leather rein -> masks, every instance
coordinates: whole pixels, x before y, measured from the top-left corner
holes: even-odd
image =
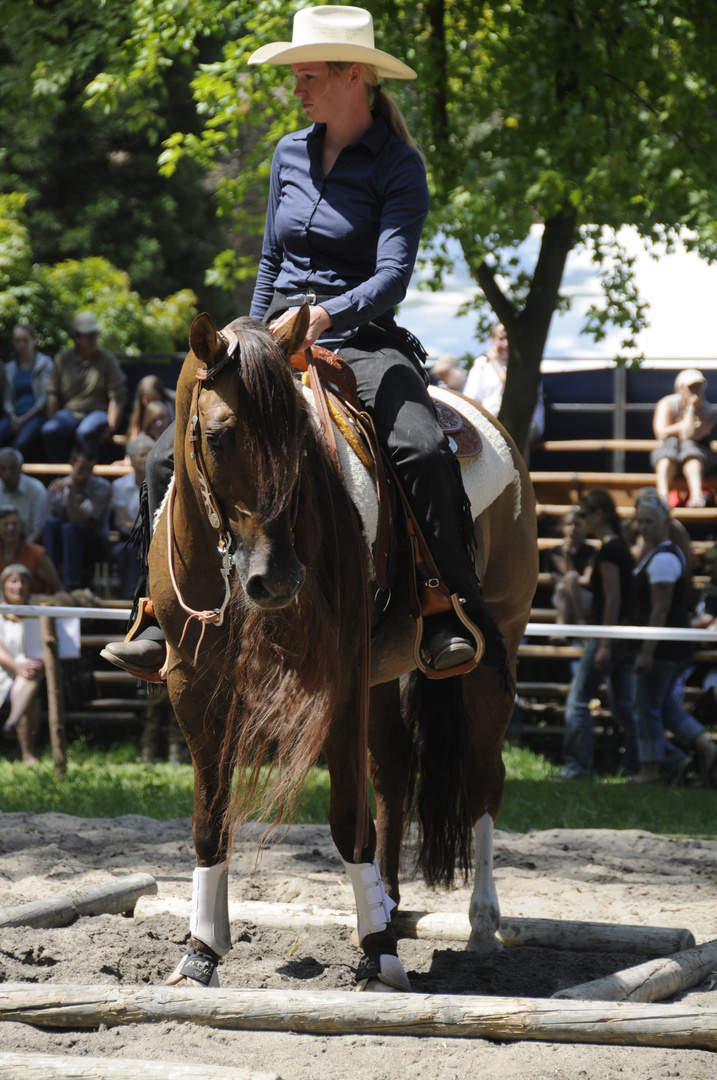
[[[201,367],[197,369],[190,410],[190,422],[188,440],[190,447],[190,458],[195,461],[202,500],[210,525],[218,532],[217,549],[220,556],[220,572],[224,582],[224,596],[218,608],[199,610],[188,605],[183,597],[175,575],[174,558],[175,544],[174,539],[173,516],[176,487],[173,475],[170,487],[167,515],[168,566],[173,588],[179,604],[188,615],[178,647],[182,646],[187,630],[192,620],[200,621],[202,628],[193,657],[196,664],[207,625],[222,626],[231,593],[231,574],[233,567],[234,543],[232,534],[207,475],[201,447],[201,439],[198,429],[198,397],[202,386],[216,376],[225,366],[236,351],[239,340],[237,335],[227,327],[218,334],[225,347],[212,367]]]

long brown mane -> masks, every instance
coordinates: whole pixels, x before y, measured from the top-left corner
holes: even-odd
[[[226,693],[227,684],[231,687],[232,701],[221,753],[223,767],[234,763],[240,776],[228,818],[234,827],[249,816],[276,814],[279,821],[288,818],[305,776],[320,754],[328,728],[356,678],[364,587],[360,564],[368,556],[353,506],[333,468],[321,438],[309,416],[305,400],[285,356],[270,334],[252,320],[239,320],[232,327],[240,333],[240,411],[243,439],[235,467],[253,469],[262,514],[269,518],[281,512],[293,498],[297,461],[301,464],[294,533],[296,554],[306,569],[306,580],[295,601],[285,608],[269,611],[250,605],[238,581],[234,585],[225,677],[217,693]]]

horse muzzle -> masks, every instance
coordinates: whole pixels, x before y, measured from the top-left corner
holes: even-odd
[[[249,556],[239,547],[233,558],[243,589],[248,600],[252,605],[268,610],[284,608],[294,600],[303,586],[306,576],[306,569],[298,559],[292,549],[287,557],[281,559],[271,558],[264,559],[255,549]]]

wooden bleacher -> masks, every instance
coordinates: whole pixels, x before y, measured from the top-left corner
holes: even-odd
[[[654,474],[647,472],[553,471],[540,470],[530,472],[537,499],[539,530],[554,534],[538,536],[539,551],[558,546],[557,524],[560,517],[578,502],[580,496],[593,488],[605,488],[612,494],[622,518],[632,517],[634,493],[640,488],[654,485]],[[518,700],[529,719],[523,728],[523,736],[528,742],[561,732],[560,724],[569,682],[555,679],[551,673],[557,665],[576,660],[583,653],[579,644],[558,645],[542,638],[521,644],[518,660],[540,662],[541,678],[521,681],[519,666]],[[131,676],[113,669],[94,671],[95,684],[103,691],[136,688],[132,697],[104,696],[88,702],[82,710],[69,713],[68,719],[90,724],[100,722],[141,723],[148,703],[146,693]],[[658,445],[655,439],[571,439],[567,440],[546,440],[536,446],[545,451],[573,452],[617,450],[646,452]],[[549,604],[551,576],[544,572],[539,575],[538,586],[530,622],[554,623],[557,614]],[[694,508],[676,507],[672,515],[687,526],[698,525],[703,529],[713,526],[717,535],[717,507]],[[71,470],[68,464],[26,463],[23,471],[46,482]],[[111,640],[121,640],[123,634],[118,633],[82,634],[82,644],[85,649],[96,650]],[[112,479],[128,472],[131,466],[118,461],[111,464],[95,466],[97,474]],[[596,734],[610,732],[610,712],[602,705],[595,709]],[[711,536],[694,540],[695,551],[701,555],[714,543]],[[701,650],[695,658],[701,662],[717,663],[717,650]],[[688,688],[688,702],[694,701],[700,694],[699,688]],[[694,580],[698,588],[708,579],[698,575]]]

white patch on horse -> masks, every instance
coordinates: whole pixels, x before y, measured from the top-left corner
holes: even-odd
[[[480,434],[483,448],[477,457],[460,461],[464,486],[470,501],[474,520],[498,498],[509,484],[513,484],[514,490],[513,516],[516,520],[521,512],[521,486],[520,475],[515,467],[509,445],[496,427],[468,400],[445,388],[429,387],[431,396],[450,405],[475,427]],[[374,475],[362,463],[346,441],[338,426],[334,422],[334,429],[340,462],[348,492],[361,517],[364,537],[372,560],[372,549],[376,540],[378,523],[378,502]],[[309,406],[314,424],[320,431],[320,423],[316,412],[313,393],[309,387],[302,385],[302,391]]]
[[[466,950],[484,953],[500,951],[503,947],[496,936],[500,926],[500,911],[498,898],[493,876],[493,820],[486,811],[474,827],[475,853],[475,872],[474,885],[469,908],[469,916],[471,927],[471,933]]]
[[[432,397],[451,406],[476,428],[481,437],[483,448],[477,457],[460,461],[464,486],[470,499],[474,520],[496,500],[511,482],[514,487],[514,520],[521,513],[521,485],[520,476],[514,464],[510,448],[504,437],[489,419],[469,400],[447,388],[430,386],[429,392]]]
[[[158,523],[165,508],[168,505],[175,482],[175,478],[173,473],[170,481],[161,503],[154,515],[154,518],[152,524],[152,536],[156,530]]]

